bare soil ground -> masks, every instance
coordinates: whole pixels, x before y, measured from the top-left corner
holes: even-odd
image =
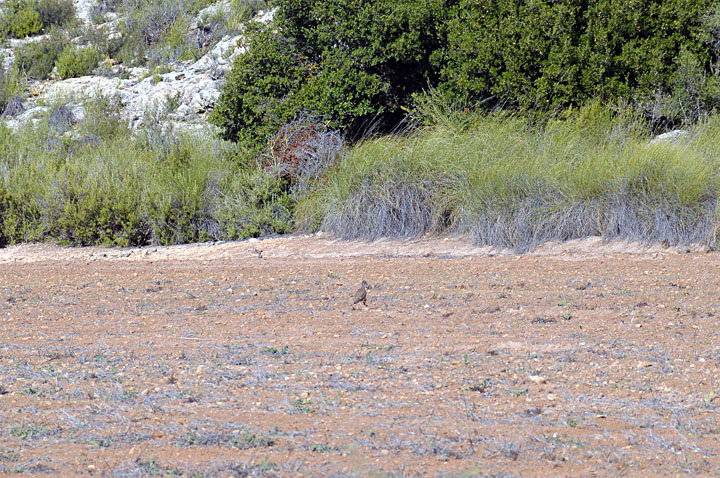
[[[683,251],[593,239],[549,246],[523,256],[469,246],[462,238],[344,243],[322,235],[162,248],[108,249],[29,245],[0,249],[0,474],[24,473],[39,476],[320,476],[324,477],[595,476],[720,476],[720,253],[697,250]],[[363,278],[370,283],[367,306],[353,306],[350,300]]]

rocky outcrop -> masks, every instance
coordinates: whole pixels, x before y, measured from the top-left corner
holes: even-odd
[[[650,141],[650,144],[666,143],[674,145],[688,138],[689,132],[685,130],[676,129],[671,131],[661,134],[657,136]]]
[[[151,74],[147,68],[135,68],[130,71],[130,77],[126,79],[101,76],[88,76],[49,83],[38,97],[45,103],[61,103],[95,95],[118,96],[123,106],[122,116],[130,121],[134,127],[142,126],[145,111],[154,106],[163,106],[169,99],[177,106],[169,117],[175,120],[192,123],[205,120],[219,96],[223,78],[230,68],[233,59],[242,49],[237,46],[240,37],[225,37],[208,53],[196,62],[174,65],[173,71],[165,74]]]
[[[19,114],[6,116],[5,120],[8,126],[15,129],[46,111],[49,105],[68,104],[78,118],[83,116],[82,102],[96,95],[117,96],[122,106],[121,116],[126,119],[136,128],[143,125],[145,114],[150,108],[162,107],[169,101],[172,105],[168,118],[174,123],[194,128],[200,125],[207,125],[206,119],[220,95],[221,87],[234,59],[243,49],[239,44],[241,35],[225,36],[199,60],[174,63],[167,66],[168,72],[160,74],[145,68],[127,68],[121,65],[114,65],[111,59],[105,60],[106,75],[87,76],[62,80],[38,82],[29,85],[30,95]],[[79,18],[89,23],[96,0],[74,0]],[[213,14],[216,9],[227,7],[227,0],[212,5],[201,12],[199,16]],[[261,13],[255,20],[263,22],[271,21],[273,15],[271,11]],[[113,32],[116,21],[99,26]],[[12,44],[7,55],[12,60]]]

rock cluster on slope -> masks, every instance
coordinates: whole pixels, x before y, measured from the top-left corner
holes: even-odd
[[[225,36],[197,61],[174,62],[166,66],[167,73],[154,73],[146,67],[127,68],[123,65],[115,65],[113,59],[104,59],[106,69],[125,72],[121,75],[92,75],[62,80],[52,80],[33,82],[28,85],[29,94],[20,114],[6,115],[5,120],[9,127],[16,129],[49,109],[51,105],[66,105],[78,120],[84,116],[83,101],[96,95],[117,96],[122,106],[121,116],[129,121],[133,128],[141,127],[148,109],[163,107],[169,100],[174,107],[167,118],[177,126],[195,129],[209,127],[206,118],[218,99],[225,75],[231,67],[233,59],[244,50],[239,46],[240,34]],[[89,24],[91,20],[91,10],[98,0],[74,0],[77,15],[80,20]],[[1,52],[8,62],[12,62],[14,49],[27,42],[38,41],[38,37],[7,42],[10,47]],[[212,14],[219,8],[227,7],[228,1],[224,0],[205,8],[198,16]],[[118,18],[96,28],[110,29],[109,35],[117,34]],[[256,17],[257,21],[270,21],[273,12],[265,12]]]

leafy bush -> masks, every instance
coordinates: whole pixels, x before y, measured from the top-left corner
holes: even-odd
[[[329,117],[330,125],[353,139],[375,127],[382,132],[394,127],[428,88],[438,88],[451,104],[482,108],[509,107],[540,118],[599,99],[608,103],[625,102],[650,119],[654,128],[694,122],[720,104],[720,11],[712,0],[664,0],[620,2],[616,0],[525,0],[518,2],[498,2],[494,0],[460,0],[456,2],[413,0],[402,2],[358,0],[276,0],[277,10],[273,24],[246,29],[247,51],[237,59],[211,120],[222,129],[223,138],[254,144],[262,143],[303,110]]]
[[[247,144],[256,146],[276,132],[279,126],[294,117],[295,108],[288,96],[299,89],[303,78],[302,66],[297,59],[294,47],[291,42],[283,37],[275,36],[271,30],[257,25],[249,25],[250,34],[247,52],[239,56],[232,69],[227,75],[222,94],[211,116],[211,121],[222,129],[224,139],[243,141]]]
[[[8,0],[4,2],[3,15],[0,21],[0,32],[6,36],[21,38],[37,34],[54,26],[63,26],[75,20],[75,10],[72,0]]]
[[[451,93],[456,100],[469,104],[485,98],[494,98],[493,104],[515,105],[526,111],[554,111],[572,105],[581,105],[595,98],[610,102],[625,98],[645,110],[652,108],[658,94],[669,96],[675,94],[679,103],[676,110],[667,109],[662,117],[654,118],[659,123],[676,121],[684,116],[697,118],[679,111],[689,107],[688,100],[704,111],[710,111],[720,99],[711,95],[700,82],[712,59],[707,46],[701,39],[706,28],[702,20],[713,3],[709,0],[664,0],[620,2],[613,0],[593,0],[585,5],[571,0],[520,2],[496,2],[489,0],[462,0],[453,7],[448,24],[447,48],[433,58],[441,73],[440,88]]]
[[[23,0],[7,0],[4,4],[2,17],[0,20],[0,31],[3,35],[18,38],[22,38],[36,34],[42,30],[43,24],[39,13],[34,7],[33,3]]]
[[[269,25],[255,25],[247,30],[247,50],[237,60],[229,76],[213,116],[213,122],[222,128],[224,138],[257,143],[270,137],[280,125],[290,121],[302,111],[309,111],[329,118],[329,125],[352,136],[360,134],[379,118],[382,127],[391,126],[404,115],[403,108],[410,104],[412,94],[422,89],[435,79],[429,60],[432,52],[441,46],[445,2],[437,0],[411,0],[406,2],[341,0],[335,3],[318,0],[278,0],[274,23]]]
[[[76,21],[76,11],[72,0],[34,0],[31,4],[34,9],[38,12],[41,23],[46,30],[53,26],[62,27],[67,25]]]
[[[94,68],[96,68],[100,60],[100,52],[97,47],[93,45],[82,47],[77,47],[73,45],[68,45],[58,57],[55,64],[58,74],[61,79],[83,76],[91,73]]]
[[[53,34],[38,41],[27,43],[19,47],[15,51],[15,63],[20,71],[24,72],[29,78],[40,80],[49,78],[53,70],[55,63],[60,55],[65,41],[59,34]]]

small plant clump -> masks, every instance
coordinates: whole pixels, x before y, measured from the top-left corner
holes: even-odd
[[[179,60],[197,59],[220,38],[223,32],[222,22],[218,21],[219,15],[211,16],[205,15],[198,19],[196,28],[191,28],[198,13],[213,2],[206,0],[157,0],[145,1],[131,0],[122,3],[118,8],[122,18],[121,27],[121,39],[117,54],[120,60],[127,63],[137,65],[151,64],[158,65]],[[112,8],[106,5],[105,9]]]
[[[0,37],[24,38],[30,36],[49,31],[52,27],[63,27],[74,22],[76,13],[72,0],[6,0],[3,7],[3,11],[0,17]]]
[[[11,65],[5,66],[4,58],[0,55],[0,113],[3,117],[12,116],[21,112],[22,108],[22,95],[24,88],[24,79],[15,65]]]
[[[52,32],[54,33],[38,41],[28,43],[20,47],[15,50],[15,64],[18,70],[32,79],[39,80],[43,80],[49,78],[55,66],[55,64],[63,50],[63,46],[66,42],[64,36],[58,32]]]
[[[70,45],[63,50],[58,57],[55,63],[57,70],[58,76],[62,79],[77,77],[86,75],[90,73],[97,67],[100,60],[100,52],[96,46],[92,45],[84,47],[78,47]]]

